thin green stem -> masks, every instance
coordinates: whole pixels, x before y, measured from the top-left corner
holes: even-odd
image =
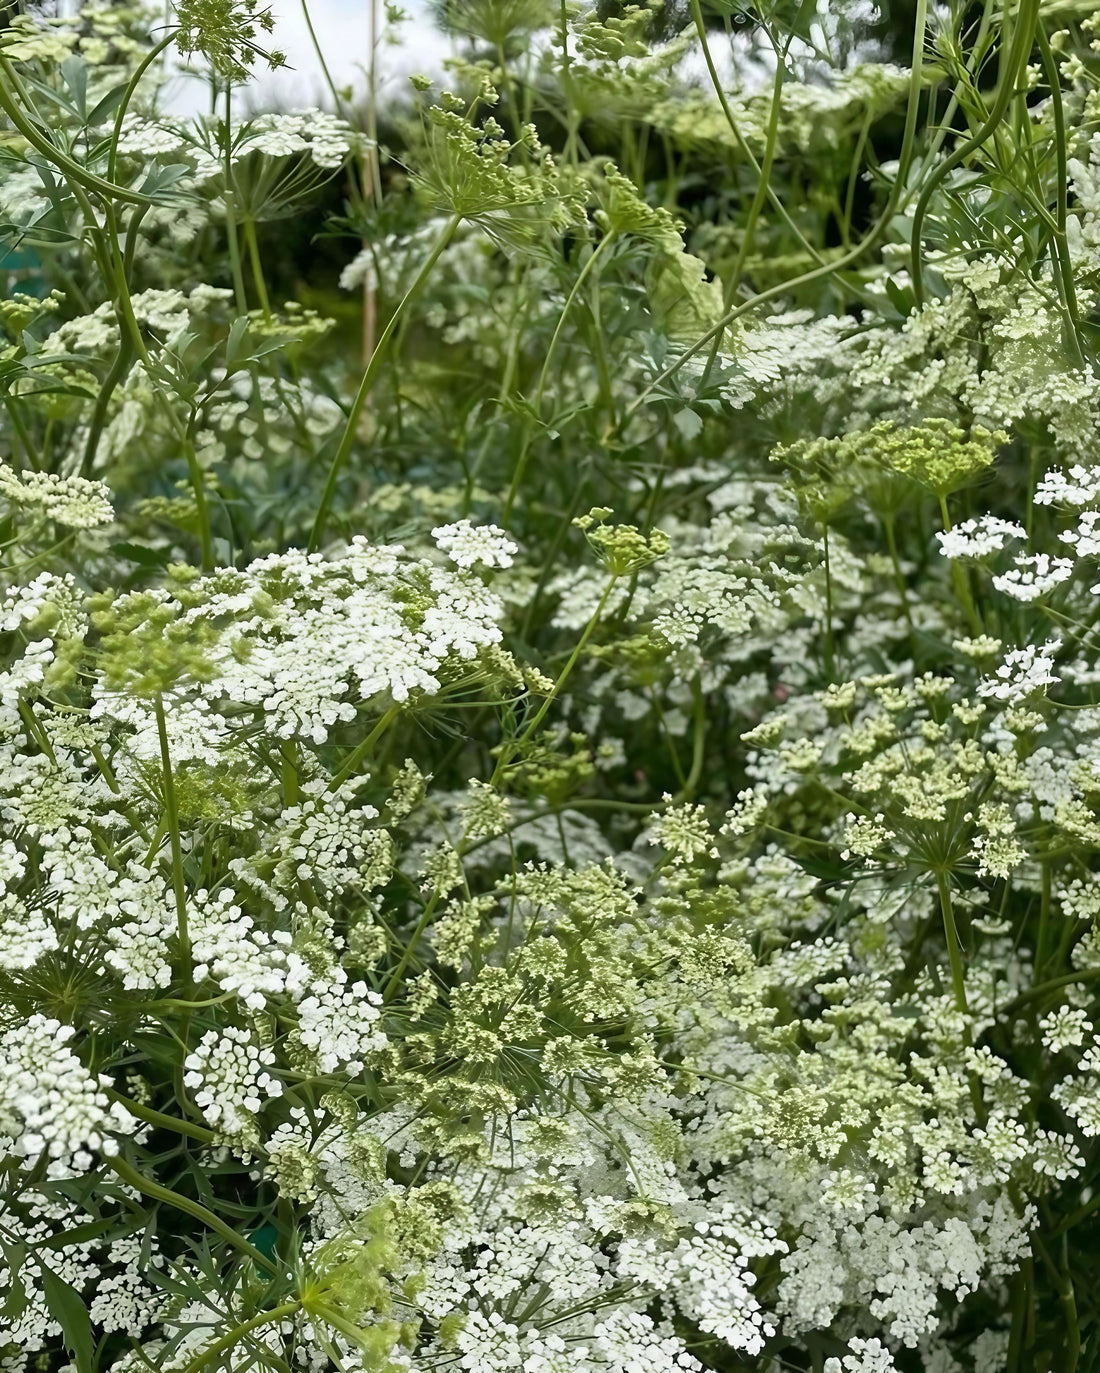
[[[619,432],[655,391],[661,387],[691,359],[739,318],[762,305],[852,265],[877,245],[885,235],[904,196],[904,190],[913,157],[920,100],[922,63],[927,19],[927,0],[917,0],[913,50],[905,121],[895,180],[881,215],[867,235],[848,252],[835,259],[754,295],[750,300],[730,309],[694,343],[658,374],[627,409],[615,432]]]
[[[949,878],[946,872],[940,871],[936,875],[942,917],[950,967],[952,984],[956,1007],[963,1016],[969,1014],[961,949],[952,903]]]
[[[1067,159],[1067,138],[1060,79],[1043,23],[1039,22],[1035,30],[1045,77],[1051,94],[1051,108],[1055,129],[1053,144],[1056,158],[1055,180],[1056,198],[1056,232],[1054,238],[1063,302],[1069,318],[1069,337],[1077,366],[1083,366],[1085,361],[1081,335],[1081,321],[1067,236],[1068,198],[1069,177]]]
[[[148,1179],[120,1156],[105,1156],[105,1162],[123,1182],[151,1199],[171,1206],[193,1217],[257,1265],[276,1276],[279,1272],[278,1266],[237,1232],[202,1204]]]
[[[748,211],[746,223],[735,263],[725,287],[725,301],[727,309],[736,294],[753,241],[756,225],[766,200],[772,206],[806,252],[820,265],[824,265],[824,260],[816,248],[805,238],[770,183],[770,176],[775,153],[782,104],[781,96],[784,73],[784,56],[777,51],[768,124],[765,133],[764,163],[758,162],[742,133],[732,111],[711,54],[699,0],[691,0],[690,9],[711,83],[738,148],[749,164],[756,179],[756,189]]]
[[[922,250],[923,227],[933,195],[952,170],[981,148],[996,130],[1016,90],[1031,51],[1038,20],[1039,0],[1021,0],[1017,21],[1007,54],[1003,54],[998,88],[988,115],[975,134],[957,147],[932,170],[924,184],[914,208],[911,232],[911,273],[914,296],[918,309],[924,302]]]
[[[162,695],[159,691],[154,698],[163,780],[165,816],[171,850],[173,887],[177,917],[177,930],[187,985],[191,982],[191,950],[188,926],[187,902],[177,801]]]
[[[248,253],[253,279],[257,294],[265,319],[270,321],[271,317],[270,304],[264,276],[254,220],[249,216],[242,221],[242,229]]]
[[[559,340],[574,303],[589,275],[594,269],[604,251],[617,237],[613,229],[604,236],[583,265],[575,280],[559,317],[544,358],[537,385],[533,408],[535,415],[541,417],[541,408],[550,368]],[[533,433],[531,420],[526,423],[523,442],[516,463],[504,506],[504,517],[506,521],[510,516],[528,461]]]
[[[377,741],[399,715],[402,707],[395,703],[386,710],[369,733],[352,752],[330,781],[328,791],[334,791],[353,774],[362,762],[366,758]]]
[[[252,1331],[274,1323],[296,1314],[301,1310],[301,1302],[296,1299],[284,1303],[268,1311],[260,1312],[235,1327],[193,1358],[183,1369],[183,1373],[198,1373],[225,1352],[232,1348]]]
[[[118,149],[126,114],[142,78],[148,69],[157,59],[177,38],[174,30],[154,46],[136,68],[126,88],[115,115],[108,154],[107,173],[107,183],[117,183],[117,165]]]
[[[524,727],[516,738],[502,747],[489,785],[497,783],[511,758],[524,741],[533,734],[563,689],[591,636],[601,619],[612,591],[618,580],[618,574],[613,573],[609,578],[598,603],[559,677],[534,716]]]
[[[409,306],[419,293],[439,258],[450,243],[461,221],[461,216],[457,214],[451,216],[413,282],[385,326],[365,369],[346,421],[342,435],[332,461],[309,541],[308,551],[316,552],[323,539],[339,476],[355,442],[360,416],[387,350],[387,346]]]
[[[388,979],[383,990],[383,1001],[388,1002],[397,990],[408,965],[414,955],[417,943],[430,922],[437,906],[439,898],[437,893],[433,893],[426,903],[415,927],[403,950],[400,960]]]
[[[824,649],[824,664],[826,675],[831,683],[835,677],[835,642],[833,622],[833,598],[829,530],[827,519],[822,521],[826,604],[826,615]]]
[[[194,1139],[211,1146],[218,1141],[214,1132],[188,1121],[161,1112],[130,1099],[112,1089],[106,1088],[107,1096],[136,1118],[159,1129],[165,1129]]]

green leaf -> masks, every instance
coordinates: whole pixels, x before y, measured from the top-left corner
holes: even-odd
[[[690,407],[673,412],[672,417],[673,422],[686,442],[698,436],[703,426],[702,420]]]
[[[94,107],[87,117],[87,123],[90,127],[94,127],[103,122],[114,112],[121,103],[128,87],[128,83],[121,83],[110,90]]]
[[[89,1315],[83,1299],[73,1287],[42,1264],[43,1289],[47,1308],[52,1318],[60,1324],[66,1349],[73,1357],[78,1373],[93,1373],[95,1343]]]
[[[28,1305],[26,1287],[19,1276],[27,1254],[27,1247],[23,1243],[9,1240],[0,1245],[9,1271],[9,1287],[0,1306],[0,1313],[6,1323],[13,1325],[18,1322]]]
[[[170,190],[191,174],[192,169],[187,164],[167,164],[163,165],[155,165],[149,172],[139,189],[139,193],[151,198]]]
[[[892,278],[887,277],[885,283],[886,294],[894,307],[903,318],[908,318],[915,304],[915,297],[911,287],[901,288]]]
[[[109,551],[119,557],[140,565],[150,567],[163,567],[167,565],[171,556],[170,550],[152,548],[127,542],[121,542],[109,545]]]
[[[50,246],[65,243],[73,243],[79,240],[68,232],[39,225],[21,225],[3,222],[0,226],[0,239],[9,239],[18,244],[26,243],[35,246]]]
[[[84,1224],[70,1227],[44,1241],[44,1246],[51,1250],[62,1250],[67,1247],[96,1239],[110,1232],[129,1233],[129,1231],[121,1230],[117,1218],[112,1218],[88,1222]]]
[[[60,64],[60,72],[73,98],[74,106],[82,121],[86,123],[87,111],[87,65],[82,59],[74,55],[69,57]]]
[[[226,371],[228,376],[241,370],[253,362],[298,340],[295,336],[289,334],[270,337],[258,343],[252,338],[249,319],[241,315],[232,321],[226,344]]]

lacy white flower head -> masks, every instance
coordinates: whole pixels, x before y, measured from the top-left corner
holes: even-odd
[[[282,1095],[282,1083],[267,1071],[276,1066],[276,1058],[271,1051],[260,1046],[246,1030],[231,1025],[223,1031],[211,1030],[204,1035],[198,1047],[185,1060],[184,1086],[195,1090],[195,1102],[211,1127],[227,1135],[249,1138],[255,1130],[254,1118],[266,1100]]]
[[[47,1177],[64,1178],[94,1166],[93,1153],[116,1154],[119,1150],[112,1133],[131,1130],[132,1122],[122,1107],[109,1101],[99,1085],[67,1044],[77,1034],[74,1028],[37,1013],[25,1022],[16,1024],[0,1036],[0,1135],[11,1139],[10,1152],[30,1164],[43,1155],[48,1159]]]
[[[832,1357],[826,1360],[823,1373],[894,1373],[896,1367],[889,1350],[876,1338],[865,1340],[857,1337],[849,1340],[849,1352],[840,1359]]]
[[[1075,464],[1068,473],[1060,471],[1050,472],[1038,483],[1034,496],[1035,503],[1041,505],[1085,506],[1100,496],[1100,468],[1088,468]]]
[[[1026,532],[1019,524],[988,515],[964,521],[949,531],[937,532],[936,537],[939,542],[941,555],[951,559],[962,558],[980,558],[1003,549],[1010,539],[1026,539]]]
[[[506,568],[511,566],[518,548],[497,525],[474,526],[470,520],[464,519],[455,523],[434,528],[431,534],[437,546],[459,567],[468,568],[478,565],[493,568]]]
[[[1092,1043],[1093,1026],[1084,1010],[1063,1006],[1047,1014],[1040,1021],[1043,1045],[1054,1055],[1069,1047],[1083,1047]]]
[[[484,651],[500,644],[502,605],[477,577],[409,557],[397,546],[371,547],[357,539],[342,559],[332,560],[295,550],[260,559],[243,571],[224,569],[202,578],[181,571],[185,591],[175,597],[164,590],[109,598],[97,614],[105,681],[96,685],[97,713],[110,718],[114,701],[187,682],[186,691],[202,693],[214,709],[260,708],[268,731],[282,739],[301,734],[323,744],[335,724],[354,720],[360,703],[385,694],[402,703],[415,693],[433,695]],[[151,676],[159,647],[169,640],[183,646]],[[185,650],[189,641],[205,637],[205,657]]]
[[[1045,553],[1016,556],[1014,567],[1001,575],[994,576],[992,580],[995,588],[1019,601],[1030,602],[1046,594],[1070,578],[1075,565],[1071,559],[1052,557]]]
[[[1095,557],[1100,555],[1100,510],[1090,510],[1081,513],[1076,529],[1063,531],[1059,536],[1061,541],[1072,546],[1077,557]]]
[[[316,1054],[320,1071],[330,1075],[342,1070],[352,1075],[361,1073],[368,1059],[386,1045],[386,1038],[379,1030],[381,996],[361,981],[347,986],[347,974],[341,968],[332,984],[314,987],[298,1006],[299,1032],[302,1043]]]
[[[319,168],[336,171],[360,142],[359,137],[346,121],[319,109],[310,110],[263,114],[248,122],[236,144],[237,156],[256,151],[271,157],[286,157],[301,153],[308,155]]]
[[[1007,702],[1021,701],[1050,685],[1061,680],[1053,670],[1053,659],[1061,645],[1060,638],[1052,638],[1042,645],[1029,645],[1009,652],[993,675],[982,679],[978,686],[978,695]]]
[[[671,794],[665,792],[663,799],[667,808],[652,818],[645,836],[648,843],[663,848],[675,866],[691,862],[703,854],[717,858],[718,853],[704,807],[700,805],[685,804],[675,805]]]
[[[247,1008],[262,1010],[268,997],[283,993],[286,988],[287,953],[291,940],[289,932],[269,933],[261,928],[235,904],[232,891],[224,888],[212,896],[202,889],[193,896],[189,917],[195,981],[200,984],[208,978],[224,990],[236,994]]]
[[[90,528],[111,522],[114,517],[109,491],[103,483],[78,476],[63,477],[55,473],[30,471],[18,474],[0,462],[0,493],[15,506],[70,528]]]

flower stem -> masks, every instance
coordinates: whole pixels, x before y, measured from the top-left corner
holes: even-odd
[[[386,355],[387,346],[403,316],[425,283],[436,263],[451,241],[461,221],[461,216],[455,213],[449,219],[413,282],[385,326],[364,371],[358,390],[350,408],[343,432],[331,464],[308,544],[308,552],[316,552],[323,539],[339,475],[353,447],[361,414],[380,366]]]

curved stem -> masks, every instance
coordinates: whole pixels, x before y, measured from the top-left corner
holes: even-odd
[[[195,1218],[258,1266],[275,1275],[279,1273],[279,1267],[235,1230],[202,1204],[150,1180],[119,1156],[105,1157],[106,1163],[124,1183],[152,1199],[171,1206]]]
[[[234,1346],[251,1331],[279,1321],[298,1312],[301,1308],[301,1303],[297,1300],[290,1300],[268,1311],[261,1312],[237,1326],[193,1358],[183,1369],[183,1373],[198,1373],[220,1355]]]
[[[552,360],[566,321],[571,311],[573,304],[589,274],[593,270],[605,248],[615,240],[617,234],[612,230],[606,234],[587,259],[574,282],[560,315],[546,352],[538,383],[533,407],[536,415],[541,415],[541,406]],[[531,421],[527,420],[525,434],[503,510],[505,520],[509,518],[527,464],[532,436]]]
[[[1017,82],[1027,61],[1035,34],[1039,9],[1039,0],[1022,0],[1010,47],[1004,61],[997,92],[988,116],[973,136],[960,145],[931,172],[915,205],[911,233],[911,272],[914,298],[919,309],[923,304],[922,228],[933,194],[954,168],[983,146],[1000,122],[1016,89]]]
[[[809,255],[821,265],[825,265],[820,253],[803,235],[769,182],[775,150],[781,106],[781,89],[784,75],[782,57],[776,52],[777,66],[773,86],[771,107],[766,135],[764,163],[759,163],[741,132],[730,107],[711,54],[699,0],[691,0],[690,8],[710,80],[724,115],[739,149],[757,178],[757,187],[750,207],[744,236],[726,291],[726,308],[735,295],[752,242],[756,224],[766,199]]]
[[[94,174],[63,152],[26,117],[12,98],[11,92],[15,92],[29,105],[22,85],[9,59],[0,55],[0,70],[4,74],[0,84],[0,107],[21,135],[39,152],[75,183],[110,200],[148,207],[155,203],[150,197],[128,190]]]
[[[173,31],[156,45],[151,50],[135,70],[129,82],[116,112],[108,155],[107,182],[116,183],[116,174],[118,147],[121,136],[123,123],[130,103],[144,74],[153,63],[171,44],[177,35]]]
[[[455,213],[448,220],[440,236],[407,292],[391,316],[380,336],[368,362],[348,415],[344,430],[332,461],[308,545],[308,552],[316,552],[323,539],[339,475],[350,453],[354,443],[359,419],[382,361],[386,354],[386,347],[406,311],[421,289],[441,255],[449,244],[461,221],[461,216]]]

